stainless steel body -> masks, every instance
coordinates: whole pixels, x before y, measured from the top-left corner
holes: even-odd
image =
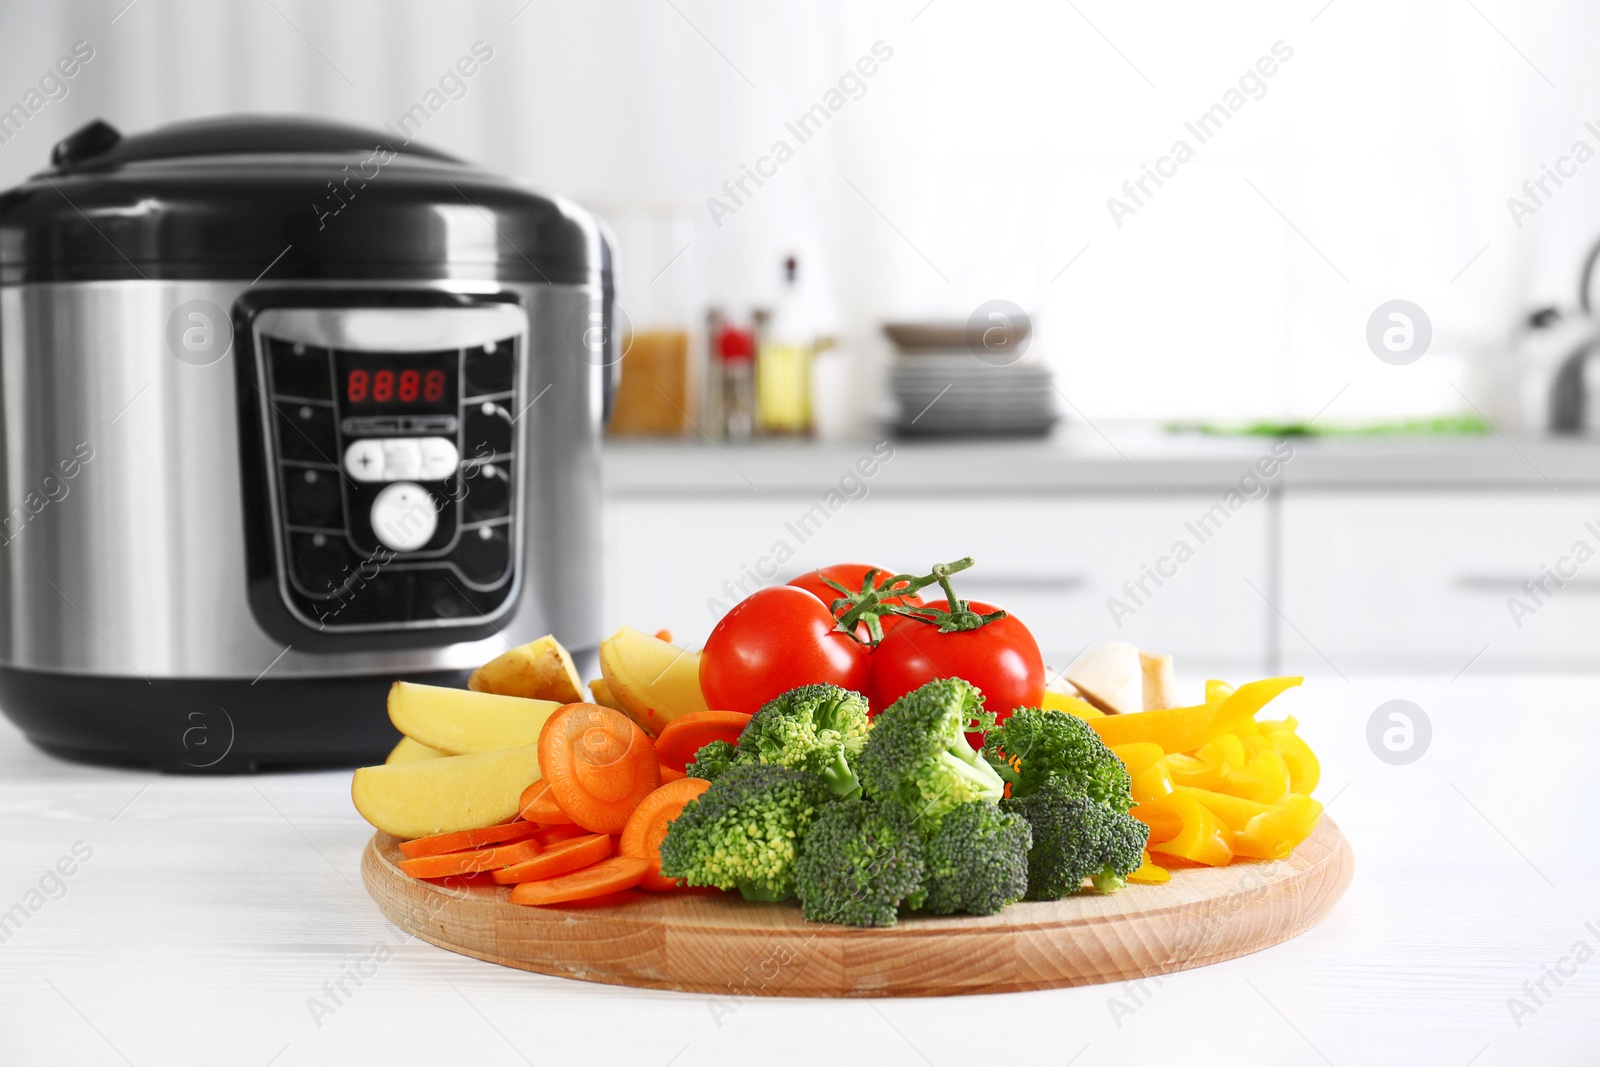
[[[7,514],[0,524],[0,668],[140,679],[241,679],[392,674],[473,667],[515,642],[548,632],[578,651],[598,644],[601,368],[573,353],[568,324],[602,296],[600,285],[547,285],[479,282],[359,283],[361,288],[430,289],[468,293],[515,292],[528,316],[529,342],[519,368],[522,528],[520,588],[495,637],[426,647],[354,651],[305,649],[267,634],[248,605],[236,367],[240,338],[222,359],[202,367],[177,359],[166,343],[169,314],[187,300],[207,300],[227,310],[243,292],[274,288],[268,281],[82,281],[0,286],[0,457]],[[284,291],[341,288],[344,283],[299,281],[282,285]]]

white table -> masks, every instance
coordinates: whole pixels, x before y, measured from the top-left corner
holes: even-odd
[[[0,908],[43,902],[0,946],[0,1063],[275,1065],[372,1062],[379,1051],[393,1063],[670,1064],[1080,1064],[1592,1064],[1600,1061],[1600,866],[1593,771],[1600,742],[1600,678],[1473,677],[1459,679],[1318,679],[1279,700],[1323,756],[1322,798],[1354,845],[1358,868],[1350,892],[1323,923],[1295,941],[1249,957],[1128,987],[1106,986],[978,998],[868,1001],[726,1000],[564,981],[480,963],[404,937],[382,917],[359,884],[358,859],[370,832],[349,805],[346,772],[217,778],[163,776],[65,764],[34,751],[7,725],[0,729]],[[1435,734],[1426,756],[1410,766],[1386,766],[1366,748],[1365,725],[1374,707],[1391,698],[1410,699],[1429,712]],[[1596,955],[1573,970],[1537,1004],[1523,989],[1584,941]],[[26,896],[76,843],[91,851],[54,898]],[[370,974],[336,1002],[328,991],[353,969]],[[1514,996],[1535,1009],[1516,1024],[1507,1005]],[[312,997],[334,1010],[313,1016]]]

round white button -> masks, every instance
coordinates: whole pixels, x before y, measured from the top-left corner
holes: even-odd
[[[384,480],[384,468],[385,464],[382,443],[375,439],[364,439],[354,441],[348,446],[344,456],[345,471],[356,481],[371,482]]]
[[[385,546],[397,552],[415,551],[426,545],[431,539],[438,525],[437,505],[429,492],[412,482],[398,482],[387,486],[379,492],[372,506],[370,517],[375,536]]]

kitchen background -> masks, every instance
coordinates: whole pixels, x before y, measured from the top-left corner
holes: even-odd
[[[1250,3],[1217,10],[1181,4],[919,1],[788,5],[670,0],[630,3],[112,2],[11,6],[0,26],[0,189],[43,167],[53,142],[97,116],[126,131],[229,111],[301,112],[383,127],[566,195],[602,213],[618,240],[619,302],[632,326],[607,468],[607,622],[667,627],[691,644],[744,592],[843,556],[913,569],[972,553],[979,563],[961,590],[1006,604],[1029,623],[1058,667],[1089,642],[1117,637],[1176,654],[1185,680],[1284,669],[1321,673],[1581,670],[1599,667],[1600,449],[1590,444],[1581,347],[1591,338],[1578,279],[1600,227],[1600,77],[1588,55],[1600,12],[1576,3]]]

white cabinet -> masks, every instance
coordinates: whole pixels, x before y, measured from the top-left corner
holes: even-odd
[[[831,511],[818,498],[792,495],[674,497],[625,495],[608,498],[605,516],[605,614],[608,624],[671,630],[679,642],[698,647],[723,610],[762,584],[777,584],[808,569],[831,562],[856,561],[925,571],[931,564],[973,555],[978,565],[955,579],[958,594],[999,604],[1022,619],[1037,636],[1048,663],[1061,667],[1090,642],[1120,639],[1176,654],[1185,679],[1213,671],[1244,678],[1266,668],[1270,612],[1255,590],[1268,591],[1269,501],[1255,501],[1202,527],[1195,525],[1218,498],[1212,495],[1032,496],[964,494],[952,498],[877,492]],[[1115,613],[1107,602],[1115,596],[1129,610]]]
[[[1324,657],[1340,671],[1437,671],[1454,675],[1474,662],[1474,669],[1592,669],[1600,667],[1600,494],[1498,491],[1494,492],[1334,493],[1290,495],[1282,500],[1282,558],[1283,666],[1290,670],[1327,671]]]

